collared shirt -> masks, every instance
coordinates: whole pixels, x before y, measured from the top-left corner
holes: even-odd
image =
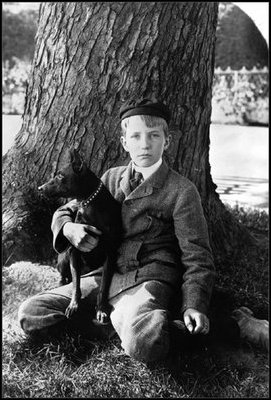
[[[134,172],[134,170],[138,172],[142,173],[144,180],[145,180],[151,176],[154,172],[156,172],[161,165],[162,163],[162,158],[160,158],[156,163],[148,167],[139,167],[133,163],[132,171],[133,170]]]

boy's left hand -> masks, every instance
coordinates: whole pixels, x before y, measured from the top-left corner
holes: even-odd
[[[203,334],[207,334],[209,331],[209,321],[208,317],[204,314],[194,309],[190,308],[188,308],[184,313],[183,317],[185,325],[191,334],[196,334],[200,333]]]

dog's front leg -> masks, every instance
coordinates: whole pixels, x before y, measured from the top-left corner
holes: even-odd
[[[57,264],[57,268],[60,273],[60,280],[59,282],[60,286],[65,285],[68,283],[69,283],[73,280],[71,279],[70,264],[70,250],[68,250],[64,253],[62,253],[58,255]]]
[[[69,318],[71,317],[73,313],[77,311],[81,297],[80,280],[80,259],[79,261],[80,256],[79,251],[74,248],[72,248],[70,254],[70,265],[72,280],[72,296],[71,301],[65,312],[66,317]]]
[[[108,324],[110,321],[109,315],[110,315],[111,308],[108,302],[108,296],[109,288],[112,277],[112,266],[110,258],[108,256],[103,266],[103,270],[101,284],[99,290],[99,292],[97,298],[96,317],[97,321],[101,324]]]

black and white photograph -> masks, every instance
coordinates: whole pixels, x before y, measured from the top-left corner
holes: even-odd
[[[269,2],[186,2],[2,2],[2,398],[269,398],[269,173]]]

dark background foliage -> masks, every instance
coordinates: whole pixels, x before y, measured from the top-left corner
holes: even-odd
[[[219,8],[219,15],[217,31],[216,52],[216,66],[225,69],[229,66],[233,69],[237,70],[242,68],[244,65],[247,69],[251,69],[255,66],[259,68],[261,67],[268,66],[268,49],[267,44],[261,33],[251,18],[238,7],[231,3],[221,2]]]
[[[35,44],[35,36],[37,28],[38,11],[32,10],[22,11],[17,14],[12,13],[7,10],[3,10],[2,17],[2,61],[8,60],[10,62],[10,66],[14,65],[13,57],[15,57],[26,61],[27,60],[31,61],[33,57]]]

